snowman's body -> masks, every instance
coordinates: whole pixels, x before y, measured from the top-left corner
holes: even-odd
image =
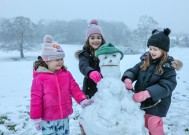
[[[144,131],[144,112],[139,109],[139,104],[135,103],[132,98],[132,91],[127,91],[125,88],[123,83],[120,78],[121,73],[120,72],[120,59],[121,55],[118,51],[117,53],[99,55],[98,57],[100,61],[100,65],[101,71],[103,78],[97,85],[98,90],[92,98],[94,101],[94,103],[83,110],[80,116],[80,121],[87,135],[143,135]]]

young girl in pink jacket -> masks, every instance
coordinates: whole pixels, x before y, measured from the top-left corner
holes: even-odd
[[[83,107],[90,105],[93,101],[91,99],[87,99],[84,93],[82,92],[69,71],[65,68],[63,60],[65,56],[64,52],[58,43],[54,42],[52,36],[46,35],[44,38],[44,43],[42,53],[42,57],[39,56],[37,61],[34,64],[34,71],[33,76],[34,78],[32,82],[31,93],[30,117],[34,122],[34,124],[37,130],[42,132],[43,135],[48,135],[53,134],[60,135],[64,134],[65,135],[69,135],[69,121],[68,116],[73,113],[72,105],[72,101],[71,97],[73,97],[76,101],[78,103]]]

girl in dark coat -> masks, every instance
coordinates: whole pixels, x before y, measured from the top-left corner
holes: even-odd
[[[174,60],[172,57],[168,56],[168,53],[170,44],[170,40],[168,35],[172,32],[168,28],[163,31],[153,30],[152,35],[148,40],[147,46],[149,47],[149,53],[147,53],[142,57],[142,61],[137,64],[132,68],[126,70],[122,77],[122,81],[125,83],[126,89],[133,89],[132,82],[136,81],[134,88],[135,93],[133,96],[133,100],[141,103],[141,107],[145,112],[145,125],[148,129],[151,135],[164,135],[163,126],[163,122],[162,117],[165,117],[167,113],[171,103],[171,99],[172,93],[176,86],[177,85],[175,69],[180,69],[182,66],[182,62],[178,60]]]
[[[91,20],[90,24],[88,28],[87,33],[86,42],[82,50],[76,52],[76,56],[80,57],[79,58],[79,67],[80,71],[84,76],[83,87],[82,89],[84,93],[89,97],[87,98],[91,98],[97,91],[96,85],[99,80],[100,82],[101,77],[99,65],[99,60],[97,57],[96,58],[94,53],[103,43],[104,45],[105,41],[103,37],[103,33],[101,28],[98,25],[98,24],[97,20]]]
[[[86,42],[82,50],[77,51],[75,56],[79,58],[79,66],[80,72],[84,75],[83,86],[82,90],[88,98],[90,98],[97,92],[97,88],[96,85],[100,80],[102,77],[100,73],[99,60],[96,56],[95,58],[95,50],[97,50],[101,45],[105,44],[105,41],[103,37],[103,32],[101,28],[98,24],[98,21],[96,20],[91,20],[90,24],[88,27],[86,37]],[[81,135],[85,135],[84,129],[83,129],[82,125],[80,125],[81,131]]]

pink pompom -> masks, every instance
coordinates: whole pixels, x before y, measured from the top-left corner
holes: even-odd
[[[94,19],[90,21],[90,24],[94,24],[98,25],[98,21]]]
[[[44,38],[44,43],[53,43],[53,37],[50,35],[45,35]]]

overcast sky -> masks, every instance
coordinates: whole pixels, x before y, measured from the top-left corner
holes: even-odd
[[[87,19],[88,21],[93,18],[100,19],[107,21],[123,21],[128,27],[132,28],[136,28],[138,23],[139,17],[145,15],[153,17],[159,24],[159,26],[163,28],[168,27],[174,32],[180,33],[185,32],[189,33],[189,0],[92,0],[34,0],[0,0],[0,18],[10,18],[18,16],[22,16],[30,18],[32,22],[36,22],[41,19],[54,20],[56,19],[69,21],[69,20],[81,18],[82,19]]]

